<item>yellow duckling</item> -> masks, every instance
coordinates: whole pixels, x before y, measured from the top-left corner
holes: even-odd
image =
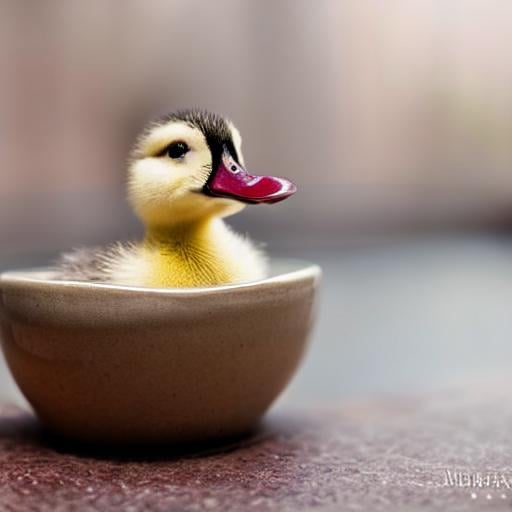
[[[62,279],[86,280],[138,286],[161,287],[196,287],[260,279],[266,276],[266,257],[250,240],[235,233],[224,223],[223,218],[238,212],[248,203],[272,203],[282,200],[294,193],[296,189],[292,183],[282,178],[250,175],[244,168],[240,134],[231,122],[218,115],[198,110],[188,110],[170,114],[149,125],[135,144],[129,169],[128,188],[129,197],[135,211],[147,228],[143,242],[126,244],[119,243],[105,249],[80,249],[64,255],[59,263],[59,274]]]

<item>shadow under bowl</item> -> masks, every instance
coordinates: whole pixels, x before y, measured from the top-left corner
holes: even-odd
[[[198,442],[241,434],[254,426],[286,386],[299,364],[305,349],[313,320],[315,294],[321,272],[318,266],[302,262],[276,259],[271,262],[271,276],[266,279],[247,283],[190,289],[144,288],[52,279],[52,272],[46,269],[3,273],[0,277],[0,321],[4,354],[15,381],[44,424],[57,433],[84,442],[119,444],[148,444]]]

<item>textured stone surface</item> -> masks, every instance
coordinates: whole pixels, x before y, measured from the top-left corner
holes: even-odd
[[[0,510],[62,511],[67,510],[103,511],[244,510],[262,511],[339,510],[397,511],[406,510],[511,510],[512,490],[508,488],[512,473],[512,408],[504,385],[492,391],[473,393],[453,393],[427,397],[347,403],[309,413],[287,410],[273,413],[255,436],[220,446],[199,448],[178,455],[163,449],[145,453],[104,453],[62,443],[45,434],[31,415],[17,408],[5,406],[0,410]],[[471,477],[478,484],[478,472],[483,487],[468,487]],[[453,475],[455,485],[447,485],[446,470]]]

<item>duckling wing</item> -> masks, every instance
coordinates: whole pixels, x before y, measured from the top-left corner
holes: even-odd
[[[112,280],[112,274],[118,264],[132,249],[132,247],[118,244],[108,247],[98,247],[82,248],[76,249],[68,253],[64,253],[57,262],[56,268],[57,278],[64,280],[70,280],[108,282]]]

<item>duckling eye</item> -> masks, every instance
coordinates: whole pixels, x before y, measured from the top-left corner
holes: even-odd
[[[179,141],[171,143],[166,150],[166,155],[173,159],[179,159],[183,158],[185,154],[190,150],[188,146],[185,142]]]

